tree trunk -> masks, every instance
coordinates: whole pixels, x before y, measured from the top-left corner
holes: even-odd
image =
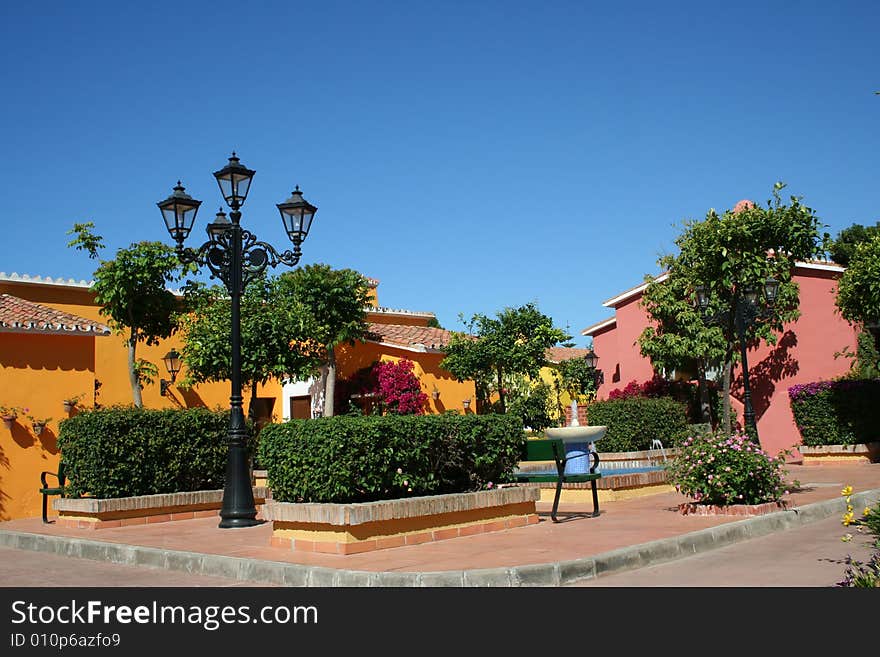
[[[249,401],[248,410],[248,417],[252,422],[256,423],[256,408],[257,386],[257,381],[255,380],[251,382],[251,396]]]
[[[334,414],[334,403],[336,376],[336,364],[334,347],[327,347],[328,360],[327,361],[327,375],[325,383],[324,408],[324,417],[332,417]]]
[[[731,376],[732,364],[729,355],[725,360],[723,375],[723,393],[722,416],[722,425],[725,436],[731,436],[731,407],[730,398]]]
[[[136,347],[137,343],[135,330],[132,327],[127,346],[129,376],[132,389],[134,407],[143,408],[142,393],[138,374],[135,370],[136,354]]]
[[[497,369],[497,380],[499,396],[500,412],[505,414],[506,410],[505,395],[504,396],[503,381],[502,370],[499,366]]]

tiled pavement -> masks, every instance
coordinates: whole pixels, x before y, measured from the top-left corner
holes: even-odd
[[[296,552],[269,546],[270,524],[244,529],[219,529],[215,517],[90,531],[46,525],[37,518],[0,522],[0,546],[131,565],[158,567],[195,577],[215,577],[255,584],[322,586],[490,586],[563,585],[594,578],[597,585],[612,574],[674,560],[843,514],[844,502],[839,492],[844,485],[853,486],[857,507],[880,500],[880,464],[854,463],[816,466],[789,466],[790,478],[799,480],[803,487],[789,495],[789,510],[745,520],[732,516],[682,516],[676,508],[683,498],[671,492],[603,504],[600,518],[575,517],[554,525],[548,518],[549,505],[539,504],[541,523],[497,532],[347,556]],[[587,511],[588,505],[561,505],[561,512]]]

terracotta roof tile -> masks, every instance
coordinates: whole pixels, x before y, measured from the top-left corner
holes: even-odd
[[[576,358],[582,358],[588,353],[588,349],[580,348],[552,347],[547,350],[546,355],[547,359],[552,363],[557,363]]]
[[[7,294],[0,294],[0,331],[30,333],[74,334],[87,335],[107,335],[111,332],[107,326],[79,316],[26,300]]]
[[[410,349],[441,350],[450,340],[451,332],[447,330],[431,327],[389,324],[371,322],[367,325],[370,333],[369,340],[398,346]]]

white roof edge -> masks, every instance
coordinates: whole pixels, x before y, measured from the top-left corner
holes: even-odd
[[[815,262],[796,262],[795,266],[799,268],[829,271],[842,272],[846,270],[846,268],[837,264],[827,264]]]
[[[649,283],[645,282],[618,295],[604,302],[602,307],[611,307],[631,297],[644,291],[647,287]],[[653,278],[653,282],[662,282],[668,278],[668,272],[665,272]]]
[[[369,314],[370,312],[379,314],[390,315],[415,316],[429,318],[435,317],[434,312],[422,311],[414,311],[403,309],[394,309],[386,307],[376,306],[367,306],[365,309]]]
[[[42,285],[67,287],[90,288],[94,281],[69,279],[33,276],[24,274],[0,272],[0,281]]]
[[[418,345],[408,346],[376,340],[367,340],[364,342],[370,342],[381,346],[398,349],[415,353],[445,353],[442,349],[430,348],[420,343]]]
[[[604,302],[602,307],[612,307],[644,291],[647,287],[649,283],[645,282],[618,295]],[[842,272],[847,268],[840,265],[829,262],[827,264],[820,262],[809,262],[797,261],[795,267],[803,269],[808,269],[829,271]],[[659,275],[652,280],[655,282],[661,282],[667,278],[669,274],[666,272]]]
[[[616,324],[616,317],[612,317],[596,323],[582,330],[581,334],[585,336],[591,336],[595,333],[602,329]]]

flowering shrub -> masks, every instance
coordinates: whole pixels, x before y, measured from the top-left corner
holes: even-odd
[[[419,415],[424,413],[428,395],[422,392],[419,380],[413,372],[414,368],[414,362],[407,360],[402,360],[398,362],[381,362],[375,365],[373,369],[377,387],[376,391],[387,412],[400,415],[415,414]]]
[[[637,397],[658,398],[669,397],[687,405],[688,422],[695,423],[702,422],[702,415],[698,387],[686,381],[670,381],[656,373],[652,378],[640,384],[635,380],[630,381],[625,387],[612,389],[608,394],[607,400],[629,399]],[[715,382],[706,382],[709,389],[709,400],[712,416],[717,418],[720,408],[720,393]]]
[[[692,498],[698,503],[710,505],[755,504],[777,501],[787,492],[784,477],[784,452],[773,459],[745,434],[737,433],[729,437],[715,432],[687,438],[681,445],[678,454],[667,467],[669,482],[675,485],[676,490]]]
[[[880,423],[880,406],[875,401],[880,398],[880,379],[859,380],[842,379],[834,381],[819,381],[791,386],[788,391],[793,415],[801,435],[803,444],[810,446],[834,444],[849,444],[869,442],[876,439],[876,428]]]
[[[873,588],[880,587],[880,503],[876,504],[873,508],[865,507],[861,519],[856,519],[851,497],[853,491],[851,486],[847,485],[841,492],[846,501],[846,510],[841,521],[844,526],[856,525],[860,533],[865,529],[874,536],[874,551],[867,563],[863,563],[855,560],[849,555],[844,559],[847,566],[844,579],[836,584],[840,587]],[[848,533],[841,538],[845,542],[852,541],[853,535]]]

